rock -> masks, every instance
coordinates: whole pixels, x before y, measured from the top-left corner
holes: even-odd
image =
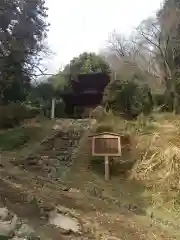
[[[61,130],[62,128],[62,126],[61,125],[57,125],[57,124],[53,126],[52,129],[55,130]]]
[[[0,220],[4,220],[3,221],[8,217],[9,212],[7,208],[0,208]]]
[[[154,218],[154,213],[152,209],[146,209],[146,215],[152,219]]]
[[[18,231],[16,231],[15,235],[18,237],[22,238],[27,237],[29,238],[27,239],[31,238],[31,239],[35,237],[35,233],[34,229],[29,226],[30,225],[24,224],[23,224]]]
[[[16,237],[14,237],[10,240],[30,240],[28,238],[24,237],[25,238],[21,238],[14,236]]]
[[[10,221],[2,221],[1,219],[0,224],[0,234],[3,236],[8,236],[12,235],[15,231],[17,222],[18,222],[18,219],[16,215],[14,215],[13,219]]]
[[[66,216],[60,213],[58,213],[54,211],[51,211],[49,217],[49,222],[50,224],[55,226],[61,229],[62,230],[61,233],[66,234],[71,233],[69,232],[79,233],[79,235],[81,231],[79,222],[75,219],[69,216]]]
[[[79,189],[71,188],[69,190],[70,193],[79,193],[81,191]]]
[[[2,159],[0,154],[0,168],[3,168],[4,166],[3,162],[2,164]]]
[[[60,189],[63,191],[68,192],[69,190],[70,189],[66,186],[64,186]]]
[[[126,208],[130,211],[138,215],[145,215],[146,213],[146,211],[142,208],[141,207],[134,204],[128,204],[124,206]]]

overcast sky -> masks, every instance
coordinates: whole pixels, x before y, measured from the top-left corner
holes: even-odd
[[[115,29],[121,33],[127,34],[131,33],[132,29],[139,24],[142,20],[155,13],[155,12],[160,6],[161,0],[46,0],[49,11],[49,21],[51,25],[48,37],[48,43],[50,47],[55,54],[47,63],[48,68],[50,72],[55,72],[62,66],[70,61],[74,57],[85,51],[89,51],[98,52],[100,48],[102,48],[110,33]]]

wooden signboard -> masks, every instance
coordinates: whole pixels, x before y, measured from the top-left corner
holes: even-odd
[[[105,179],[108,180],[109,180],[109,157],[112,156],[121,156],[121,136],[118,134],[106,132],[91,136],[92,138],[92,155],[95,156],[104,156],[105,158]]]

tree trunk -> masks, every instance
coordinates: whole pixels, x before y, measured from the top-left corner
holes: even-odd
[[[177,92],[176,85],[176,81],[173,81],[173,112],[174,114],[178,114],[179,110],[179,94]]]
[[[179,112],[179,97],[177,93],[175,91],[173,101],[173,112],[174,114],[178,114]]]

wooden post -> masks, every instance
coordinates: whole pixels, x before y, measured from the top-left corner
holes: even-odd
[[[56,99],[54,98],[52,98],[52,102],[51,111],[51,119],[53,120],[55,117],[55,107]]]
[[[109,157],[107,156],[105,156],[105,180],[107,180],[108,181],[110,176],[108,175],[110,175],[109,172]]]

